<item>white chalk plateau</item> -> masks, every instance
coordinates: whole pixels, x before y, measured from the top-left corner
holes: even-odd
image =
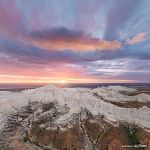
[[[57,120],[57,123],[67,122],[74,113],[78,113],[81,109],[81,108],[85,108],[86,109],[94,115],[96,115],[100,114],[105,116],[106,120],[113,122],[123,121],[131,123],[134,123],[147,130],[150,130],[150,110],[148,107],[144,106],[138,109],[139,108],[128,108],[118,107],[118,106],[111,103],[109,102],[137,101],[135,102],[150,102],[150,95],[146,94],[140,94],[136,96],[129,96],[121,94],[120,91],[124,91],[128,92],[135,91],[135,89],[134,88],[130,88],[119,86],[114,86],[102,87],[93,89],[85,88],[62,88],[56,87],[52,85],[47,85],[39,88],[26,90],[19,92],[0,91],[0,130],[5,124],[5,115],[15,112],[23,106],[27,105],[29,101],[32,102],[36,101],[41,102],[48,102],[57,101],[57,102],[60,106],[64,106],[65,105],[69,108],[69,112],[61,117]],[[94,95],[95,93],[99,95],[99,97],[98,97]]]

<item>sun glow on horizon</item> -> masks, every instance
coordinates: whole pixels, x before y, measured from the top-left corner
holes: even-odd
[[[41,76],[35,77],[37,76],[32,77],[34,76],[29,76],[15,75],[11,75],[3,74],[1,75],[0,76],[0,83],[59,83],[63,84],[75,82],[75,83],[78,82],[76,83],[80,82],[78,83],[82,82],[86,82],[90,79],[76,78],[65,78],[55,77]]]
[[[62,84],[77,83],[134,83],[139,81],[135,80],[127,80],[111,79],[110,80],[106,79],[90,78],[86,77],[84,78],[85,77],[78,78],[80,77],[72,78],[71,77],[69,78],[50,77],[46,77],[42,76],[38,77],[28,76],[10,75],[0,75],[0,83],[58,83]]]
[[[67,83],[67,80],[62,80],[58,81],[58,83],[64,84]]]

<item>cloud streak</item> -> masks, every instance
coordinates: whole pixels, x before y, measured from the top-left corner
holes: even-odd
[[[133,37],[129,39],[126,40],[126,43],[131,45],[141,42],[145,39],[146,33],[144,32],[140,32],[142,33],[139,33]]]
[[[62,51],[60,50],[70,49],[74,51],[88,51],[97,49],[98,50],[116,50],[122,47],[121,42],[120,42],[116,40],[112,41],[108,41],[97,38],[94,38],[89,35],[90,34],[85,34],[85,33],[81,31],[71,30],[63,27],[59,27],[57,28],[53,28],[49,30],[39,31],[34,31],[30,33],[29,38],[34,44],[40,47],[52,50],[57,50]]]
[[[62,3],[58,0],[53,1],[33,0],[29,2],[25,0],[6,0],[4,1],[0,1],[0,82],[4,81],[7,82],[37,81],[50,82],[53,80],[64,80],[79,82],[115,82],[120,81],[124,82],[131,81],[150,81],[149,77],[150,43],[149,31],[150,21],[149,22],[150,6],[146,0],[128,0],[124,1],[116,0],[89,0],[85,1],[79,0],[66,0]]]

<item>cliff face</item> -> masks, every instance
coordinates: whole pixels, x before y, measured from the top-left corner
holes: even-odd
[[[125,150],[124,146],[128,145],[132,146],[142,144],[146,145],[148,150],[150,147],[150,134],[141,128],[136,125],[123,122],[113,123],[108,122],[104,116],[100,114],[98,115],[93,115],[86,109],[81,109],[81,111],[75,114],[71,115],[69,119],[65,122],[58,122],[58,120],[67,114],[69,110],[66,106],[59,106],[55,101],[50,103],[29,103],[28,106],[21,108],[19,112],[17,112],[11,116],[8,116],[8,119],[6,127],[3,133],[3,143],[0,144],[5,144],[5,148],[4,146],[3,149],[10,149],[19,150],[20,148],[24,150],[29,150],[44,149],[49,150],[53,149],[62,150],[82,150],[80,149],[87,150]]]
[[[110,150],[117,150],[136,149],[134,146],[140,146],[140,144],[145,145],[147,150],[150,149],[150,140],[149,125],[150,121],[149,108],[145,104],[147,103],[146,99],[148,95],[144,96],[142,105],[139,109],[133,108],[137,105],[133,105],[131,108],[127,108],[123,105],[120,107],[114,103],[115,97],[112,97],[114,93],[121,95],[117,90],[103,89],[96,89],[92,90],[86,89],[56,89],[53,87],[44,87],[33,90],[25,91],[14,95],[10,92],[10,97],[18,100],[20,98],[29,100],[23,105],[21,103],[14,105],[10,112],[3,111],[5,126],[1,129],[0,148],[6,150],[38,150],[42,149],[49,150]],[[120,99],[115,102],[117,103],[121,103]],[[146,114],[146,116],[141,116],[141,113]],[[133,148],[127,148],[124,146],[130,146]],[[125,101],[129,105],[131,102]],[[94,96],[96,91],[98,95]],[[111,97],[109,96],[111,91]],[[143,127],[140,125],[146,125]],[[130,99],[132,99],[131,95]],[[125,116],[130,115],[132,116]]]

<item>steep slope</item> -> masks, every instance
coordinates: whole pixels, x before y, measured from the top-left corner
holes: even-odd
[[[2,149],[9,149],[7,148],[17,149],[17,145],[23,145],[24,149],[65,149],[69,150],[78,149],[116,149],[123,149],[122,145],[145,143],[149,147],[150,137],[149,133],[150,129],[150,109],[144,104],[137,108],[127,108],[117,105],[111,102],[128,102],[132,101],[141,102],[141,101],[146,103],[150,101],[150,97],[148,94],[133,96],[128,96],[120,93],[120,91],[132,92],[137,90],[135,89],[120,87],[104,87],[95,89],[81,88],[60,88],[49,85],[46,86],[15,93],[11,92],[0,92],[0,103],[1,139],[1,145],[5,145]],[[130,127],[139,131],[132,139],[130,133]],[[129,97],[131,101],[126,101]],[[144,135],[146,139],[142,139]],[[132,140],[137,139],[136,141]]]

